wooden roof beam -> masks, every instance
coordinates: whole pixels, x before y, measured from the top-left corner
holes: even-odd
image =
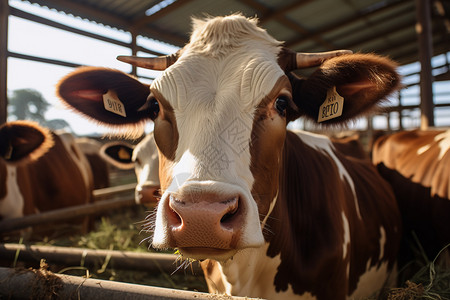
[[[151,15],[142,17],[132,22],[132,28],[136,30],[138,30],[145,26],[151,22],[164,16],[170,13],[171,12],[176,10],[183,6],[189,2],[193,1],[191,0],[178,0]]]
[[[275,10],[269,8],[253,0],[244,0],[243,3],[258,11],[262,14],[259,18],[259,23],[263,24],[275,19],[276,20],[288,28],[303,35],[308,35],[309,31],[301,26],[297,22],[293,21],[286,17],[286,13],[296,9],[307,4],[313,0],[305,0],[293,3],[277,9]],[[331,43],[325,40],[319,36],[312,39],[318,44],[329,50],[335,49],[335,46]]]
[[[407,4],[407,7],[402,11],[410,12],[413,7],[410,0],[401,0],[396,2],[374,10],[366,13],[362,14],[358,12],[358,13],[342,21],[336,22],[322,29],[312,33],[309,33],[304,36],[300,38],[291,40],[286,42],[286,46],[291,47],[307,40],[313,40],[330,32],[335,30],[352,24],[365,18],[372,17],[376,15],[396,8]]]
[[[72,14],[99,23],[109,26],[128,31],[131,25],[130,21],[92,7],[87,5],[82,5],[72,1],[66,0],[33,0],[32,3],[36,3],[42,6],[44,6],[58,10],[67,14]]]

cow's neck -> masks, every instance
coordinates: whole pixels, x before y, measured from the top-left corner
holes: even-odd
[[[344,226],[337,225],[347,222],[340,206],[344,199],[338,199],[333,193],[342,186],[341,180],[329,180],[340,177],[340,168],[329,161],[333,155],[329,139],[305,133],[299,134],[288,131],[283,152],[279,183],[278,198],[271,215],[267,220],[267,227],[264,231],[269,245],[265,253],[267,262],[277,260],[276,273],[272,282],[272,287],[282,293],[291,293],[292,290],[308,299],[311,294],[323,299],[330,299],[331,295],[324,295],[323,282],[330,273],[326,265],[337,261],[341,262],[343,242],[341,238],[345,235]],[[339,285],[344,284],[345,274],[342,274],[342,282],[336,281],[330,291],[343,290]],[[353,194],[351,188],[346,186],[347,193]],[[342,269],[341,265],[328,267]]]
[[[276,200],[272,204],[269,210],[270,214],[261,221],[265,227],[263,230],[267,243],[259,248],[248,249],[238,252],[232,259],[219,264],[225,281],[226,293],[230,294],[275,299],[281,295],[286,299],[296,298],[300,295],[294,295],[292,285],[285,280],[284,275],[297,277],[301,272],[299,268],[303,263],[299,255],[303,247],[298,228],[299,225],[311,224],[318,220],[311,220],[311,215],[303,216],[299,212],[300,201],[317,201],[320,197],[306,199],[302,192],[309,189],[305,189],[302,182],[302,176],[310,176],[311,170],[306,164],[312,157],[301,148],[306,145],[293,144],[293,141],[298,141],[297,135],[289,132],[286,139],[281,167],[279,187]],[[308,290],[301,288],[302,299],[315,299]],[[304,264],[307,273],[314,264],[311,260],[309,266]],[[280,267],[285,268],[287,260],[291,270],[284,269],[280,272]],[[315,274],[311,272],[307,275],[314,281]],[[296,282],[300,282],[299,278],[293,278]],[[313,239],[313,235],[308,235],[309,239]],[[283,280],[284,284],[279,285]],[[309,284],[309,280],[304,283]],[[283,259],[285,263],[281,264]]]
[[[280,257],[268,258],[267,256],[268,242],[264,246],[257,248],[249,248],[239,252],[231,259],[225,262],[221,262],[219,267],[226,290],[221,291],[231,295],[259,297],[271,299],[275,299],[281,295],[276,292],[273,282],[280,262]],[[284,296],[292,295],[292,291],[290,288]]]

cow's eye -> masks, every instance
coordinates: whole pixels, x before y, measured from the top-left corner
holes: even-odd
[[[155,120],[157,117],[159,113],[160,109],[158,101],[154,98],[152,98],[149,102],[149,110],[150,118],[153,120]]]
[[[285,97],[279,96],[275,101],[274,106],[277,111],[279,114],[279,115],[284,117],[286,114],[286,110],[288,106],[288,101]]]

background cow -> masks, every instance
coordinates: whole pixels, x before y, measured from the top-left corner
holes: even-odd
[[[25,202],[18,186],[17,173],[17,169],[33,162],[46,153],[53,145],[53,140],[50,132],[34,123],[30,122],[17,121],[4,124],[0,127],[0,219],[21,217],[25,214],[34,213],[34,209],[25,205]]]
[[[2,185],[2,204],[0,212],[2,218],[12,218],[72,206],[89,203],[92,199],[93,181],[88,161],[76,144],[73,136],[69,134],[56,134],[30,122],[21,121],[8,123],[2,126],[0,136],[1,142],[2,170],[7,170],[6,176],[1,175]],[[87,219],[75,221],[78,225],[82,224],[82,231],[87,229]],[[30,152],[36,145],[36,141],[44,142],[41,150]],[[38,227],[35,227],[33,232],[37,232]]]
[[[349,156],[354,157],[360,159],[370,159],[369,153],[365,151],[358,134],[348,135],[350,136],[336,137],[329,137],[335,147],[341,152]]]
[[[162,194],[156,215],[152,245],[157,248],[177,247],[182,256],[198,259],[214,259],[214,263],[209,265],[218,277],[209,278],[210,288],[223,293],[272,299],[358,299],[372,294],[382,287],[394,266],[400,238],[400,216],[391,189],[367,160],[350,159],[335,148],[328,138],[303,132],[286,131],[286,123],[301,116],[313,118],[325,117],[323,124],[339,124],[372,110],[380,100],[398,88],[399,80],[393,61],[373,55],[349,54],[345,51],[306,55],[292,52],[257,26],[256,20],[234,15],[195,21],[190,43],[175,55],[150,59],[123,56],[119,59],[141,66],[166,71],[150,87],[119,71],[101,68],[81,68],[63,78],[58,87],[59,96],[78,111],[105,124],[126,128],[151,119],[154,123],[154,136],[159,154],[159,171]],[[318,64],[322,64],[308,79],[301,79],[290,72],[295,69]],[[343,108],[341,115],[335,113],[338,107]],[[212,273],[207,268],[206,277]]]
[[[392,186],[398,201],[403,220],[405,236],[402,244],[403,251],[400,257],[402,266],[413,259],[413,253],[407,249],[417,248],[417,243],[412,234],[416,235],[429,260],[433,260],[442,249],[450,244],[450,150],[450,130],[411,130],[383,136],[376,140],[373,147],[372,158],[380,173]],[[450,252],[447,248],[447,256]]]
[[[87,159],[92,173],[93,181],[93,185],[94,189],[100,189],[105,188],[110,186],[109,169],[108,163],[104,160],[100,153],[102,147],[101,143],[91,138],[83,137],[81,138],[76,138],[75,142],[82,152]]]
[[[135,193],[135,199],[137,204],[142,204],[146,206],[153,207],[156,205],[160,197],[159,166],[158,152],[156,146],[153,134],[153,132],[147,135],[135,146],[125,142],[114,142],[105,144],[101,150],[101,154],[108,162],[117,167],[123,169],[129,169],[134,167],[137,179],[137,183]]]

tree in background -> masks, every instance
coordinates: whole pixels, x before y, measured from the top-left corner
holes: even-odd
[[[8,100],[8,113],[12,116],[14,116],[16,120],[30,120],[38,122],[41,125],[54,130],[64,129],[68,131],[73,132],[69,124],[64,120],[61,119],[45,120],[45,114],[50,104],[43,98],[42,94],[35,90],[31,89],[20,89],[18,90],[14,90]]]

